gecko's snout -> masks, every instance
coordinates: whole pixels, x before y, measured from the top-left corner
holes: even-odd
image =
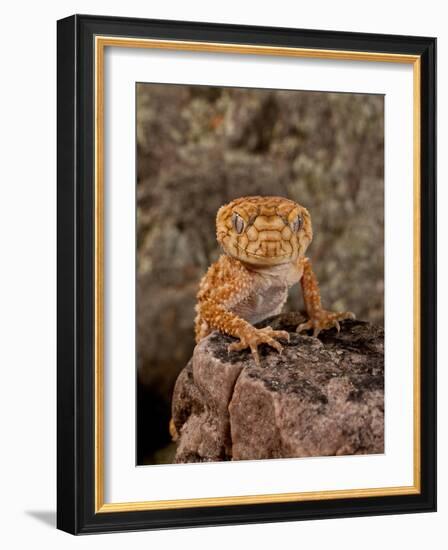
[[[266,240],[260,242],[260,250],[265,256],[270,257],[285,255],[285,251],[282,248],[282,244],[280,239],[275,240]]]

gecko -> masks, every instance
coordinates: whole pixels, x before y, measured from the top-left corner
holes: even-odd
[[[216,219],[216,237],[224,253],[213,263],[200,281],[196,304],[195,335],[197,343],[216,330],[236,338],[228,347],[229,352],[249,348],[256,364],[260,365],[258,346],[266,344],[281,353],[282,345],[279,341],[289,341],[288,331],[274,330],[270,327],[256,328],[255,324],[280,313],[287,299],[289,288],[300,282],[308,320],[296,327],[297,334],[312,329],[314,338],[323,330],[333,327],[340,331],[339,321],[356,317],[350,312],[329,312],[322,307],[319,285],[306,251],[312,240],[313,234],[310,214],[306,208],[292,200],[277,196],[249,196],[236,199],[218,209]]]

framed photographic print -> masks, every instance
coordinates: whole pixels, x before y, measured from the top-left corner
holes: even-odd
[[[434,511],[436,506],[436,398],[435,71],[436,40],[431,38],[75,15],[58,22],[58,528],[74,534],[130,530]]]

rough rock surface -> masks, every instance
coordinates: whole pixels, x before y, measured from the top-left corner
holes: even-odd
[[[179,463],[212,461],[384,453],[384,334],[382,328],[360,321],[344,321],[339,335],[334,328],[324,332],[317,338],[294,333],[294,328],[300,320],[300,314],[284,314],[265,322],[276,328],[289,330],[291,338],[281,355],[266,346],[261,347],[261,366],[257,368],[249,352],[227,353],[227,346],[233,339],[215,331],[196,347],[192,358],[179,376],[174,389],[172,413],[179,436],[175,461]]]

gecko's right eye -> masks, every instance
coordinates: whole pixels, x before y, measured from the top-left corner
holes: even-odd
[[[234,212],[232,215],[232,224],[235,230],[238,234],[242,233],[244,229],[244,221],[238,214]]]
[[[291,222],[290,226],[293,233],[297,233],[302,227],[303,225],[303,221],[301,217],[299,216],[298,216]]]

